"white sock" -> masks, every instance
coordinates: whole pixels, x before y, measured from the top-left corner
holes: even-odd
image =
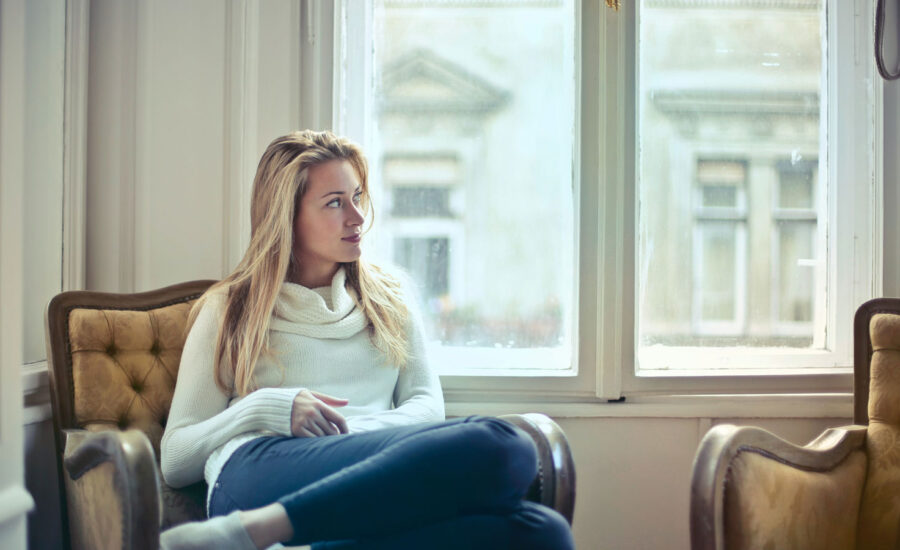
[[[180,525],[165,531],[160,535],[160,550],[204,550],[208,549],[223,550],[257,550],[257,549],[240,520],[237,510],[225,516],[219,516],[200,522],[193,522]]]

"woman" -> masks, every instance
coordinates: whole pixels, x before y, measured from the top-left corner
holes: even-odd
[[[369,205],[366,162],[359,147],[328,132],[303,131],[275,139],[263,154],[253,184],[250,245],[235,271],[211,288],[194,306],[161,452],[162,473],[169,486],[182,487],[205,478],[209,486],[207,504],[209,516],[226,516],[232,528],[245,529],[246,536],[221,538],[246,541],[248,536],[259,549],[279,540],[294,545],[317,543],[314,548],[571,548],[571,536],[563,518],[548,508],[521,501],[536,472],[535,447],[527,435],[502,420],[474,417],[445,421],[439,380],[426,362],[421,327],[397,278],[359,259],[362,228]],[[194,533],[226,528],[221,520],[192,526]]]

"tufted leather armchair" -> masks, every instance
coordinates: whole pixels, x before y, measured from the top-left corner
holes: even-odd
[[[191,306],[214,281],[188,282],[140,294],[115,294],[85,291],[66,292],[56,296],[47,307],[46,318],[48,355],[65,546],[74,549],[158,549],[160,531],[177,524],[205,518],[206,483],[201,482],[181,490],[165,485],[159,471],[159,448],[174,390],[185,334],[185,327]],[[571,523],[574,510],[575,475],[573,458],[564,433],[549,417],[537,414],[503,416],[528,432],[538,447],[540,470],[526,498],[555,508]]]
[[[877,298],[859,307],[854,320],[854,425],[830,429],[804,447],[795,446],[760,428],[717,425],[705,435],[695,458],[691,490],[690,526],[692,550],[790,549],[829,550],[893,550],[900,547],[900,456],[900,299]]]

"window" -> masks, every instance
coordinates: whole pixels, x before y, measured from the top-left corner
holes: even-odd
[[[772,298],[773,323],[778,333],[799,338],[794,347],[816,347],[813,321],[816,304],[815,268],[817,263],[814,259],[817,243],[818,217],[815,183],[817,179],[817,163],[813,161],[798,161],[782,160],[777,164],[778,176],[778,194],[773,209],[772,221],[774,234],[773,263],[772,275],[774,283]]]
[[[575,244],[573,179],[576,84],[575,75],[575,3],[571,0],[461,3],[437,1],[377,0],[371,6],[373,85],[367,89],[373,123],[364,141],[373,170],[373,200],[390,214],[375,225],[375,248],[367,251],[381,262],[388,261],[404,267],[418,284],[425,319],[432,339],[432,355],[442,373],[518,371],[574,372],[574,332]]]
[[[473,382],[462,376],[446,378],[450,393],[484,387],[487,393],[525,390],[550,399],[592,399],[667,392],[807,390],[843,387],[847,380],[851,344],[848,320],[859,303],[876,292],[877,233],[873,217],[877,186],[874,174],[872,104],[856,111],[847,107],[872,96],[871,64],[864,50],[870,28],[849,3],[832,0],[635,0],[616,13],[599,3],[576,0],[453,2],[434,0],[375,0],[344,4],[336,11],[344,30],[340,44],[343,70],[335,75],[336,127],[364,142],[371,160],[376,207],[390,215],[375,226],[376,256],[405,266],[419,283],[442,374],[505,376]],[[534,374],[559,377],[531,382],[521,379]],[[739,383],[720,376],[741,373]]]
[[[841,65],[827,45],[846,30],[837,17],[838,3],[821,0],[701,2],[680,0],[640,0],[637,12],[637,179],[638,183],[637,310],[637,375],[685,371],[733,371],[737,369],[794,370],[815,366],[847,367],[850,363],[849,346],[835,320],[851,319],[853,309],[843,309],[832,294],[845,285],[834,261],[855,253],[836,228],[869,221],[871,204],[842,204],[839,200],[854,180],[871,181],[871,166],[856,166],[838,150],[843,137],[834,131],[840,115],[830,103],[853,86],[846,80],[855,68]],[[825,168],[845,165],[859,171],[848,180]],[[851,300],[855,305],[871,296],[872,287],[857,289]],[[862,116],[855,131],[870,133],[872,120]]]
[[[746,199],[746,168],[743,162],[719,162],[706,160],[697,163],[697,205],[695,209],[692,268],[692,333],[700,335],[726,335],[741,334],[744,330],[744,314],[747,294],[746,273],[747,214]]]

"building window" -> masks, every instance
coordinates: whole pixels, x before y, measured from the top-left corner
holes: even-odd
[[[424,298],[428,301],[445,299],[449,294],[449,239],[445,237],[435,238],[396,238],[394,248],[396,262],[406,268],[415,281],[424,281]]]
[[[395,217],[429,217],[444,218],[451,217],[450,204],[450,197],[451,189],[446,187],[412,186],[398,186],[391,189],[392,197],[392,207],[391,215]]]
[[[813,318],[817,305],[815,276],[818,220],[816,188],[818,162],[783,160],[777,163],[778,181],[778,191],[773,210],[774,239],[772,272],[775,291],[772,296],[775,321],[779,333],[799,337],[798,346],[813,346]]]
[[[692,326],[694,334],[707,335],[733,335],[743,333],[747,292],[746,268],[747,246],[746,167],[744,162],[701,160],[697,165],[696,205],[694,209],[693,268],[693,283]]]

